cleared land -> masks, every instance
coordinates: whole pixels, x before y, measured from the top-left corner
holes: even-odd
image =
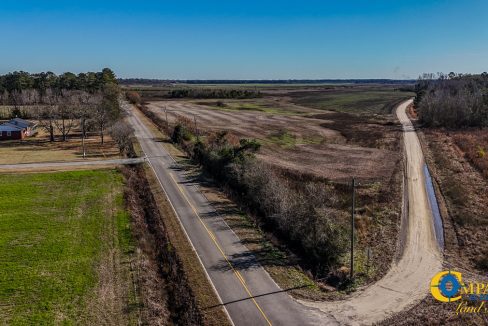
[[[2,190],[0,194],[0,320],[12,325],[37,324],[128,324],[137,322],[136,298],[130,272],[130,261],[133,248],[130,230],[130,218],[124,207],[122,175],[113,170],[101,170],[19,175],[0,175]]]
[[[83,160],[83,155],[81,138],[77,135],[70,137],[68,141],[64,142],[60,141],[50,142],[47,136],[43,131],[34,137],[30,137],[23,140],[4,141],[0,142],[0,164],[32,163],[43,162],[62,162],[78,160]],[[98,136],[92,135],[86,141],[86,151],[87,155],[85,160],[98,160],[114,158],[119,158],[119,152],[114,142],[109,136],[105,136],[104,144],[102,145]]]
[[[173,124],[181,116],[196,122],[196,127],[211,131],[227,130],[239,137],[258,138],[264,146],[259,154],[260,158],[278,167],[332,179],[348,178],[353,175],[359,178],[369,179],[373,177],[389,179],[399,156],[398,150],[399,126],[394,124],[394,118],[387,114],[379,116],[369,114],[381,106],[384,113],[391,112],[391,107],[402,99],[408,97],[408,93],[393,91],[376,92],[370,91],[365,92],[357,91],[347,93],[341,90],[332,95],[348,103],[347,110],[358,114],[329,111],[292,104],[294,93],[273,94],[263,98],[247,100],[229,100],[169,101],[149,102],[148,107],[164,119],[166,108],[169,122]],[[311,100],[315,100],[317,91],[306,92]],[[327,108],[335,108],[340,112],[342,107],[334,102]],[[298,98],[306,98],[303,91]]]
[[[292,103],[322,110],[326,110],[353,113],[358,113],[359,108],[360,113],[373,114],[379,114],[390,113],[396,104],[400,101],[408,97],[408,94],[390,89],[386,88],[364,88],[359,87],[355,88],[351,87],[352,88],[334,89],[311,92],[295,92],[290,95]]]
[[[263,145],[258,157],[293,177],[331,180],[334,185],[334,194],[339,198],[334,213],[339,221],[349,220],[350,190],[347,184],[352,176],[359,177],[361,184],[357,191],[357,215],[356,219],[357,245],[356,265],[358,285],[377,280],[387,272],[396,250],[396,240],[400,219],[402,157],[401,152],[401,126],[391,112],[391,108],[402,98],[409,97],[410,93],[387,90],[399,97],[386,100],[381,114],[373,114],[368,106],[359,102],[355,104],[355,113],[337,112],[307,107],[292,103],[291,98],[297,89],[276,89],[266,90],[264,97],[253,99],[242,99],[170,100],[150,102],[145,106],[160,117],[160,124],[164,125],[167,110],[170,127],[178,120],[185,119],[192,129],[198,129],[199,134],[208,135],[218,131],[228,131],[236,137],[258,138]],[[298,284],[303,285],[308,278],[301,272],[294,256],[285,249],[280,255],[287,258],[279,258],[265,265],[276,280],[285,288]],[[317,286],[291,291],[296,297],[313,299],[334,296],[329,286],[317,291]],[[269,230],[255,234],[263,244],[273,242],[279,248],[284,249]],[[347,270],[348,257],[344,257],[343,267],[339,269],[339,275]],[[229,224],[242,236],[238,224],[228,220]],[[254,228],[259,224],[254,216],[249,218]],[[371,253],[369,260],[366,254],[368,248]],[[342,92],[342,96],[349,97],[349,93]],[[226,210],[223,215],[232,215]],[[256,247],[250,250],[260,250]]]

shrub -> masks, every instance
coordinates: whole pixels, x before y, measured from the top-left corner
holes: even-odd
[[[192,135],[187,129],[187,128],[180,124],[179,124],[174,127],[173,133],[171,137],[172,141],[179,144],[183,142],[184,141],[189,141],[192,139]]]
[[[484,148],[483,148],[480,146],[478,146],[477,150],[477,154],[478,158],[484,158],[486,153],[485,152]]]
[[[142,102],[140,94],[134,91],[129,91],[127,92],[126,93],[126,97],[128,101],[132,104],[141,104]]]

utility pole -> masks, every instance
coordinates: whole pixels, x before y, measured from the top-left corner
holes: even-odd
[[[356,182],[355,184],[355,179],[353,176],[352,181],[352,197],[351,218],[351,229],[350,240],[351,242],[350,247],[351,251],[350,256],[350,277],[352,280],[354,273],[354,233],[355,225],[354,221],[355,215],[355,190]]]
[[[82,143],[83,155],[83,159],[87,158],[86,157],[86,153],[85,140],[86,133],[85,132],[85,123],[86,119],[83,116],[82,123]]]
[[[167,111],[166,105],[164,108],[166,120],[166,125],[167,133],[169,129],[169,125]]]

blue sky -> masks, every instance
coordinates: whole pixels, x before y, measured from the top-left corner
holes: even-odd
[[[1,0],[0,5],[0,74],[15,70],[60,72],[69,71],[78,72],[111,67],[121,77],[171,78],[178,79],[266,79],[311,78],[416,78],[421,72],[479,72],[488,71],[488,0],[442,1],[395,0],[277,1],[232,0],[222,1],[127,1],[123,0],[115,1],[43,1]]]

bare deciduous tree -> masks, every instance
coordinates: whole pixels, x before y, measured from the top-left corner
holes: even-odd
[[[57,129],[61,134],[63,141],[66,141],[71,130],[76,126],[77,122],[77,118],[75,108],[77,105],[77,97],[71,92],[67,91],[63,91],[62,96],[60,102],[57,106],[56,119],[55,117],[54,123]]]
[[[79,124],[81,128],[82,146],[83,154],[83,158],[87,157],[86,156],[86,142],[85,142],[87,134],[87,130],[88,124],[94,115],[94,110],[97,104],[97,99],[89,93],[83,91],[76,94],[76,100],[72,103],[76,103],[75,111],[75,115],[79,121]]]
[[[97,125],[99,132],[101,140],[101,144],[104,144],[104,133],[106,128],[110,121],[111,115],[110,107],[110,103],[106,103],[108,102],[104,100],[102,100],[100,104],[96,105],[94,112],[94,119]]]
[[[119,120],[111,127],[110,132],[113,139],[118,146],[121,155],[126,154],[131,154],[130,152],[132,148],[132,139],[134,131],[131,126],[124,121],[123,120]]]

